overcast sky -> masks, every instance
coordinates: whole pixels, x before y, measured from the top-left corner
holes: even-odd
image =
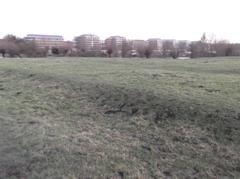
[[[102,39],[112,35],[121,35],[131,39],[145,39],[158,37],[164,39],[175,39],[198,40],[203,32],[210,34],[214,33],[218,39],[228,39],[235,42],[240,42],[240,4],[239,0],[1,0],[0,9],[0,38],[7,34],[13,34],[22,37],[29,33],[63,35],[66,40],[71,40],[76,36],[86,33],[96,34]]]

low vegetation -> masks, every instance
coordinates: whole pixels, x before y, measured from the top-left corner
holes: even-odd
[[[240,178],[240,58],[207,58],[190,60],[128,59],[64,58],[49,58],[47,59],[0,59],[0,178],[123,178]]]

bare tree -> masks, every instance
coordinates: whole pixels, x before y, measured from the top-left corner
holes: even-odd
[[[192,42],[190,46],[191,56],[192,58],[201,57],[206,57],[211,56],[211,52],[210,45],[207,41],[206,33],[203,33],[203,34],[200,39],[199,41]]]
[[[19,48],[14,42],[10,41],[6,41],[6,47],[5,45],[6,49],[6,53],[11,57],[17,57],[15,56],[21,57],[19,53]]]
[[[150,48],[146,48],[144,54],[146,58],[150,58],[152,53],[152,50]]]
[[[107,52],[109,58],[111,58],[113,51],[112,49],[108,49]]]
[[[5,58],[6,50],[6,41],[1,39],[0,42],[0,52],[3,58],[4,56]]]
[[[186,41],[180,41],[178,42],[176,47],[178,51],[183,51],[188,50],[188,45]]]
[[[12,35],[6,35],[3,40],[4,40],[4,45],[5,51],[10,57],[19,56],[20,56],[19,53],[19,48],[17,44],[17,43],[19,40],[16,36]]]
[[[163,40],[162,48],[163,52],[163,56],[166,57],[172,56],[171,55],[175,50],[174,44],[173,40],[165,40],[164,42]]]
[[[126,40],[125,39],[122,43],[122,50],[121,48],[122,57],[126,57],[128,53],[131,49],[130,42]]]
[[[33,41],[28,41],[24,40],[20,43],[18,43],[19,51],[19,53],[24,55],[28,57],[36,57],[37,55],[37,47],[35,42]]]

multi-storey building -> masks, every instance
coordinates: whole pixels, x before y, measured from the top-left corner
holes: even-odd
[[[162,49],[162,53],[163,57],[167,57],[171,56],[176,53],[177,43],[177,41],[173,39],[164,39],[163,42]]]
[[[108,38],[105,40],[105,46],[107,49],[111,49],[113,50],[117,49],[121,49],[122,47],[123,42],[126,41],[126,38],[119,36],[112,36]]]
[[[162,51],[163,41],[161,39],[157,38],[151,38],[153,39],[148,39],[148,47],[153,51]]]
[[[144,54],[147,48],[147,42],[144,40],[132,40],[130,41],[131,51],[131,55],[133,56],[137,56],[141,57],[145,55]]]
[[[102,44],[99,37],[95,35],[91,34],[86,34],[76,37],[75,38],[75,42],[76,48],[82,51],[82,52],[97,51],[101,50],[101,48]]]
[[[147,42],[143,40],[132,40],[131,42],[131,46],[132,50],[138,50],[145,49],[147,46]]]
[[[42,48],[46,48],[46,47],[50,49],[54,47],[60,47],[64,46],[64,40],[63,36],[57,35],[46,35],[32,34],[28,34],[25,38],[25,40],[35,41],[35,42],[37,46],[37,47]]]
[[[178,41],[174,39],[163,39],[165,40],[161,40],[163,41],[163,45],[166,44],[169,46],[174,47],[172,48],[176,48],[176,47],[178,43]]]
[[[125,44],[126,46],[127,41],[125,37],[117,36],[112,36],[108,38],[105,41],[105,49],[107,50],[111,49],[113,52],[113,56],[121,56],[122,50],[124,47]]]

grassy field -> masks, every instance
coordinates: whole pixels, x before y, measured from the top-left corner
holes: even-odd
[[[240,58],[220,58],[187,60],[157,59],[144,60],[140,59],[67,58],[50,58],[48,59],[0,59],[0,178],[64,178],[68,179],[85,178],[219,178],[240,178]]]

